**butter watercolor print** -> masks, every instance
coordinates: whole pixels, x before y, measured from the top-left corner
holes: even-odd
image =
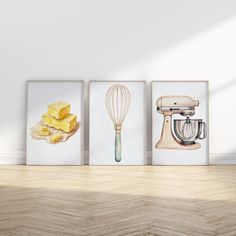
[[[77,115],[70,112],[71,110],[71,105],[68,103],[62,101],[58,101],[48,105],[47,110],[47,112],[43,113],[40,121],[30,128],[32,137],[34,139],[40,139],[45,140],[50,144],[58,144],[58,143],[67,141],[70,137],[72,137],[79,128],[80,124],[77,120]]]
[[[83,116],[84,112],[83,101],[83,90],[84,86],[83,81],[61,81],[28,81],[27,112],[27,165],[81,165],[84,161],[83,157],[84,143],[83,136],[84,138]]]

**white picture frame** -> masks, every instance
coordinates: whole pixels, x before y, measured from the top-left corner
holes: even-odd
[[[152,165],[209,165],[209,134],[208,130],[209,124],[209,97],[208,81],[200,81],[164,80],[159,80],[155,81],[152,81]],[[195,107],[195,113],[193,116],[189,116],[190,119],[202,119],[202,123],[197,121],[192,121],[191,124],[179,120],[187,118],[177,113],[181,110],[172,110],[171,113],[176,113],[171,116],[168,113],[171,106],[169,106],[165,99],[169,97],[170,98],[172,109],[177,109],[182,108],[181,104],[189,105],[189,103],[184,103],[186,99],[192,101],[191,99],[199,101],[198,102]],[[198,137],[197,133],[192,132],[199,130],[205,131],[206,138],[201,140],[197,139],[197,140],[192,139],[189,137]],[[179,97],[175,103],[177,108],[175,108],[174,102],[175,96]],[[167,127],[165,122],[171,121],[172,119],[172,124],[169,123]],[[168,130],[170,126],[173,135],[172,136]],[[172,117],[165,120],[164,117]],[[183,99],[182,96],[189,96]],[[206,125],[204,130],[203,123]],[[192,128],[194,123],[195,130]],[[177,120],[175,124],[173,120]],[[160,102],[157,102],[158,98]],[[190,140],[189,142],[185,140]],[[176,144],[178,142],[181,144]]]
[[[31,80],[27,82],[27,124],[26,133],[27,139],[26,146],[26,165],[84,165],[84,82],[80,80]],[[58,118],[52,117],[56,114],[49,114],[49,105],[51,104],[58,105],[57,101],[62,101],[61,106],[66,106],[60,111],[63,111]]]
[[[146,96],[146,81],[105,81],[107,80],[99,81],[94,80],[89,82],[89,165],[147,165],[147,119]],[[122,125],[121,136],[121,161],[116,159],[115,137],[116,135],[115,128],[106,106],[106,93],[111,86],[118,85],[125,86],[130,94],[130,100],[131,100],[129,108]]]

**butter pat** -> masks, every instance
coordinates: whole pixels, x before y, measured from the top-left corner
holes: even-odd
[[[77,116],[73,114],[69,114],[64,117],[63,119],[59,120],[58,120],[51,116],[47,113],[46,113],[42,115],[42,120],[43,124],[48,126],[51,127],[55,128],[59,130],[61,130],[65,132],[70,132],[75,128],[77,120]]]
[[[38,130],[38,135],[43,136],[47,136],[51,134],[50,129],[49,131],[48,127],[44,126],[40,126]]]
[[[58,133],[55,133],[51,136],[50,137],[49,142],[52,144],[54,144],[58,142],[58,140],[59,142],[62,137],[62,135]]]
[[[57,119],[62,119],[67,115],[70,113],[70,104],[60,101],[53,103],[49,105],[48,106],[48,114],[53,117]]]

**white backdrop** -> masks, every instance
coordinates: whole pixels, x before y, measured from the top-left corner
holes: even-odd
[[[114,126],[107,112],[105,104],[105,95],[107,90],[115,82],[90,82],[90,107],[89,114],[90,112],[89,128],[90,132],[89,139],[90,148],[89,163],[92,165],[143,165],[147,163],[146,156],[146,90],[146,82],[133,82],[122,82],[119,84],[125,85],[131,93],[131,104],[122,126],[121,134],[122,146],[122,155],[121,162],[115,162],[114,157],[114,151],[115,135]]]
[[[163,122],[164,116],[156,111],[156,101],[159,97],[164,96],[186,95],[191,97],[195,100],[199,100],[199,106],[195,107],[195,114],[189,118],[194,119],[202,119],[206,124],[206,129],[208,126],[208,84],[205,82],[166,82],[158,81],[152,83],[152,114],[153,122],[152,131],[153,135],[152,146],[153,154],[152,163],[155,165],[204,165],[208,164],[208,137],[203,140],[196,140],[201,144],[201,148],[193,150],[180,150],[158,149],[155,148],[155,145],[160,138]],[[187,117],[176,114],[172,115],[172,121],[175,119],[184,119]]]
[[[83,131],[84,127],[83,116],[83,82],[77,81],[79,82],[71,81],[60,82],[54,81],[56,82],[28,82],[28,100],[27,133],[27,164],[32,165],[79,165],[84,163],[83,150],[84,152],[83,139]],[[80,124],[80,128],[65,142],[61,142],[53,145],[48,143],[44,140],[40,140],[32,139],[30,128],[40,121],[43,114],[47,112],[47,105],[57,101],[63,101],[69,103],[71,106],[71,113],[77,115],[77,120]]]
[[[148,80],[148,148],[151,155],[151,90],[150,81],[163,79],[172,80],[209,80],[210,94],[210,146],[211,160],[215,163],[236,163],[236,151],[235,138],[236,128],[228,119],[229,111],[232,120],[235,116],[236,98],[236,0],[217,1],[213,0],[198,1],[194,0],[121,0],[117,1],[109,0],[42,0],[38,1],[26,0],[9,0],[0,2],[0,105],[3,115],[0,116],[0,163],[25,163],[26,99],[26,81],[36,79],[82,79],[86,81],[86,88],[90,79],[103,80]],[[88,108],[85,112],[85,150],[88,151]],[[84,99],[88,107],[87,93]],[[226,137],[228,142],[222,142]]]

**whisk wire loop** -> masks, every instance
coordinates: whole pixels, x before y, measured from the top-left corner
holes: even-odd
[[[116,126],[122,126],[122,124],[125,118],[129,108],[131,101],[131,96],[129,91],[124,85],[116,84],[114,85],[112,85],[108,90],[106,94],[106,102],[105,102],[108,113],[115,127]]]

